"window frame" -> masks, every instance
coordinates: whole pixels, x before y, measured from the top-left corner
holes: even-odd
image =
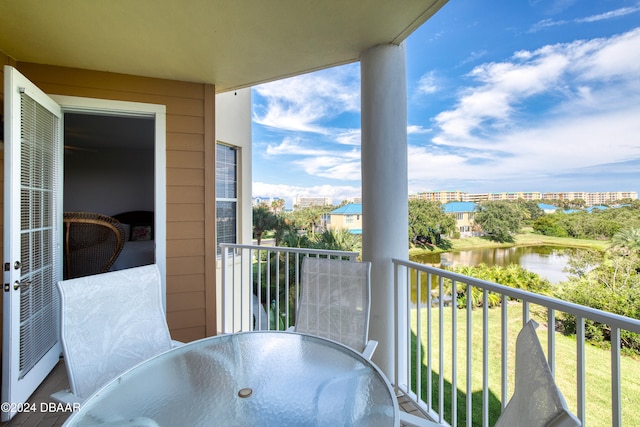
[[[218,141],[216,141],[215,176],[216,176],[215,189],[215,208],[216,230],[216,255],[219,259],[221,255],[220,243],[237,243],[239,236],[239,171],[240,147]],[[223,239],[229,233],[221,233],[221,218],[220,214],[219,203],[231,203],[233,212],[232,218],[235,223],[233,225],[233,239]],[[228,180],[220,175],[220,162],[224,161],[228,166],[227,157],[221,161],[219,149],[223,147],[234,153],[233,170],[233,180]],[[228,187],[224,189],[224,194],[221,196],[218,191],[221,185],[225,185],[228,181],[232,181],[232,188],[230,192]],[[231,216],[227,216],[224,218],[231,218]]]

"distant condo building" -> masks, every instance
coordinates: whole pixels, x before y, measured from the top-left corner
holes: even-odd
[[[587,206],[591,206],[619,201],[626,199],[637,200],[638,196],[638,192],[552,192],[548,193],[534,192],[506,192],[484,193],[469,193],[458,191],[435,191],[431,192],[422,192],[415,194],[409,196],[409,200],[416,199],[422,199],[430,201],[437,201],[441,203],[447,203],[452,201],[473,202],[523,199],[524,200],[573,200],[580,199],[584,200]]]
[[[409,196],[409,200],[418,199],[422,199],[430,201],[436,201],[444,204],[449,202],[456,201],[467,201],[463,198],[468,194],[460,191],[436,191],[434,192],[422,192],[415,194]]]
[[[271,205],[272,203],[276,201],[284,198],[279,197],[267,196],[253,196],[252,200],[252,204],[253,206],[257,206],[261,204]]]
[[[307,208],[309,207],[320,206],[320,207],[325,206],[332,205],[332,199],[325,197],[293,197],[293,205],[294,209]]]

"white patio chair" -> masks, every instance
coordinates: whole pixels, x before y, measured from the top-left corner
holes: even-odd
[[[302,263],[301,294],[299,299],[294,330],[330,339],[341,343],[359,352],[369,360],[372,356],[378,341],[368,339],[370,308],[370,279],[371,263],[312,257],[305,257]]]
[[[81,403],[95,391],[120,374],[138,364],[179,344],[171,340],[162,303],[160,272],[155,264],[62,281],[57,284],[61,298],[61,340],[70,389],[57,392],[51,395],[53,399],[65,403]]]
[[[579,419],[572,414],[568,408],[561,392],[556,384],[535,331],[538,325],[534,320],[529,320],[518,334],[516,345],[515,385],[513,395],[497,421],[494,427],[578,427],[582,425]],[[412,426],[440,426],[440,424],[434,423],[406,414],[401,413],[401,424]]]

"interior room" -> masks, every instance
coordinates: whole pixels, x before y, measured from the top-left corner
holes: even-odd
[[[122,223],[125,230],[125,246],[111,268],[115,270],[153,263],[155,258],[153,234],[154,218],[154,124],[153,118],[66,112],[64,116],[64,212],[93,212],[114,217]]]

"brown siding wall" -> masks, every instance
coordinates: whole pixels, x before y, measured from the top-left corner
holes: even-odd
[[[173,339],[188,341],[216,334],[215,295],[211,295],[211,289],[215,289],[215,251],[205,250],[209,246],[204,237],[212,235],[215,249],[215,219],[214,206],[206,206],[207,193],[213,193],[213,181],[207,177],[214,172],[213,154],[215,150],[214,119],[212,107],[215,103],[213,87],[202,84],[164,80],[125,75],[27,63],[18,63],[16,68],[46,93],[166,105],[166,116],[167,238],[167,318]],[[9,61],[5,56],[0,56],[0,60]]]
[[[0,253],[4,254],[4,246],[3,248],[4,240],[4,152],[3,148],[0,152]],[[5,115],[4,112],[4,65],[15,65],[15,61],[0,51],[0,110],[2,117],[2,122],[0,126],[4,126]],[[0,293],[0,307],[3,307],[3,290]],[[2,316],[0,316],[0,339],[2,336]]]
[[[4,148],[0,152],[0,251],[3,255],[0,264],[4,264],[4,232],[3,234],[4,228]],[[0,103],[1,103],[0,110],[3,119],[0,122],[0,126],[2,126],[2,132],[4,132],[4,116],[5,118],[4,109],[4,65],[9,64],[9,58],[0,51],[0,83]],[[2,337],[3,323],[2,316],[0,316],[0,338]],[[3,297],[4,291],[0,291],[0,307],[3,307]]]

